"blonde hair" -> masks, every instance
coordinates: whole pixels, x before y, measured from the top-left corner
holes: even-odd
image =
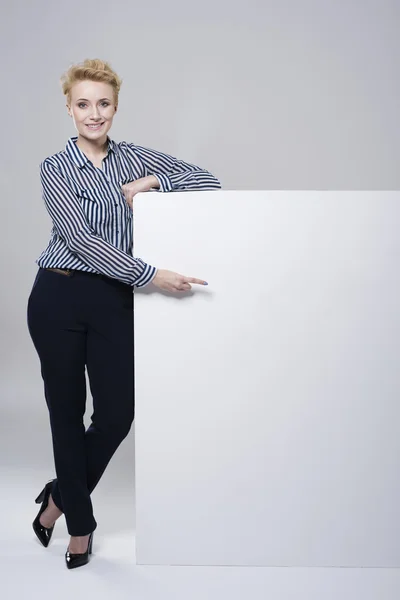
[[[63,93],[67,98],[68,105],[71,101],[71,90],[73,85],[78,82],[86,80],[104,82],[110,84],[114,90],[115,102],[116,106],[118,103],[118,98],[120,89],[122,84],[122,80],[112,68],[109,63],[98,59],[86,59],[81,63],[70,66],[68,70],[61,77],[60,81]]]

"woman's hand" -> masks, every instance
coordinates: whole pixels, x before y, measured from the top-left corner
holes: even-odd
[[[123,185],[121,189],[129,206],[133,209],[133,197],[138,193],[142,192],[146,192],[153,188],[159,188],[160,186],[159,182],[154,175],[151,175],[146,177],[141,178]]]
[[[189,277],[184,276],[172,271],[166,270],[158,269],[155,276],[152,281],[152,283],[161,289],[166,291],[173,292],[189,291],[191,288],[191,283],[203,285],[209,285],[206,281],[200,279]]]

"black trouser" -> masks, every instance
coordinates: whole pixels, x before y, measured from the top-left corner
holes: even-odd
[[[134,367],[133,288],[119,281],[99,275],[75,271],[67,275],[39,268],[28,302],[28,328],[40,360],[46,401],[49,412],[55,467],[57,478],[53,485],[52,496],[55,503],[64,513],[69,534],[75,536],[87,535],[97,527],[90,495],[97,484],[116,449],[127,435],[134,419]],[[92,423],[86,431],[83,420],[86,402],[85,365],[87,369],[93,401]]]

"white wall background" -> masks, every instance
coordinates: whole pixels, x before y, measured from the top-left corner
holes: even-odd
[[[3,215],[0,225],[0,275],[3,281],[0,320],[1,380],[13,390],[3,396],[3,406],[16,404],[9,394],[16,392],[15,376],[23,363],[29,389],[37,377],[38,364],[25,324],[26,303],[37,268],[34,261],[48,242],[51,224],[41,198],[38,168],[43,158],[63,148],[69,136],[75,135],[58,79],[71,64],[92,56],[107,59],[123,79],[119,111],[110,135],[171,153],[210,169],[220,178],[225,189],[288,189],[383,190],[400,188],[399,168],[400,42],[398,31],[400,4],[397,0],[280,0],[250,0],[246,1],[204,0],[200,3],[154,0],[144,3],[95,1],[56,3],[46,0],[16,0],[3,8],[0,22],[3,91],[0,175]]]
[[[136,201],[135,236],[136,254],[150,256],[150,263],[206,280],[210,283],[180,297],[158,293],[154,285],[135,294],[137,411],[136,416],[136,543],[138,564],[382,567],[400,567],[399,517],[400,422],[400,296],[399,255],[400,192],[249,192],[142,194]]]
[[[51,224],[42,202],[38,166],[45,157],[63,148],[70,135],[75,135],[59,85],[59,77],[71,64],[89,57],[105,58],[123,78],[119,110],[111,134],[116,141],[124,139],[165,151],[210,169],[220,178],[225,190],[395,190],[400,188],[399,156],[400,42],[398,31],[400,4],[397,0],[247,0],[204,0],[197,4],[183,0],[136,2],[91,0],[56,3],[49,0],[14,0],[1,6],[0,41],[2,52],[2,84],[0,166],[2,217],[0,221],[0,269],[1,285],[0,344],[0,465],[3,487],[11,492],[2,514],[9,514],[9,506],[30,515],[33,492],[36,496],[53,467],[50,434],[38,359],[26,328],[26,304],[36,272],[35,260],[48,242]],[[93,497],[103,532],[109,535],[133,530],[132,504],[134,431],[115,457]],[[181,247],[176,267],[188,256],[186,270],[211,280],[202,304],[210,311],[224,274],[216,265],[203,262],[203,239],[195,260],[190,248]],[[309,570],[298,585],[284,575],[277,581],[277,589],[304,589],[307,597],[329,598],[326,588],[320,591]],[[247,301],[258,302],[259,273],[249,272],[227,287],[240,295],[245,286]],[[362,597],[382,600],[380,573],[363,571],[356,579],[371,582]],[[384,432],[396,422],[384,408],[375,419]],[[16,540],[15,552],[20,566],[21,538],[15,538],[15,520],[8,539]],[[181,230],[196,230],[197,222],[188,226],[184,211],[180,217]],[[342,591],[351,589],[348,572],[342,571]],[[339,437],[339,424],[333,419],[330,438]],[[368,463],[375,481],[379,480],[371,457]],[[203,578],[211,586],[206,596],[211,599],[211,587],[218,579]],[[25,533],[30,517],[18,520]],[[232,583],[230,597],[238,590],[243,598],[246,594]],[[3,546],[2,557],[10,555],[10,543]],[[107,503],[112,496],[114,511],[110,517]],[[329,585],[334,599],[344,596]],[[373,438],[368,451],[373,453],[377,438]],[[387,572],[388,581],[396,581],[394,573]],[[309,547],[303,559],[310,558],[313,548]],[[191,596],[198,588],[188,583]],[[47,563],[43,564],[43,573],[49,574]],[[381,544],[382,557],[389,550]],[[244,423],[252,424],[253,412]],[[206,385],[201,380],[190,387]],[[164,256],[166,267],[174,267]],[[186,300],[178,304],[185,311]],[[360,401],[359,415],[365,415]],[[347,437],[355,432],[344,429]],[[224,415],[216,414],[218,424]]]

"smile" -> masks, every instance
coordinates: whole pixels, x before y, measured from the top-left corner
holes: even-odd
[[[91,129],[96,130],[101,128],[104,123],[103,121],[103,123],[94,125],[95,124],[91,125],[92,124],[86,125],[86,126]]]

